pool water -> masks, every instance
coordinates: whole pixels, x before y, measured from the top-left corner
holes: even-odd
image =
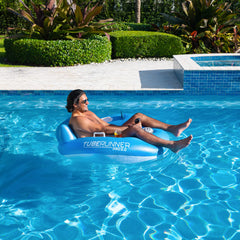
[[[207,56],[191,57],[199,66],[204,67],[229,67],[240,66],[240,56],[236,55],[237,56],[229,55],[231,56],[224,55],[226,56],[221,55],[223,56],[219,55],[221,56]]]
[[[240,100],[238,96],[194,96],[149,94],[137,95],[100,95],[88,93],[90,103],[89,108],[101,117],[121,112],[132,113],[141,112],[173,124],[185,121],[190,117],[194,120],[191,125],[185,132],[183,137],[192,134],[194,138],[190,146],[175,154],[168,151],[165,157],[144,163],[130,164],[91,162],[86,159],[73,160],[65,158],[58,153],[55,132],[57,125],[69,116],[65,109],[66,95],[0,95],[0,105],[0,240],[35,240],[39,239],[50,240],[107,239],[116,240],[125,239],[129,240],[154,239],[186,240],[191,239],[217,240],[228,239],[235,240],[240,239],[240,183]]]
[[[224,61],[196,61],[198,65],[199,64],[201,66],[211,67],[214,66],[240,66],[240,61],[235,61],[228,60]]]
[[[199,66],[204,67],[218,67],[233,66],[240,66],[240,59],[239,61],[225,60],[225,61],[223,60],[221,61],[196,61],[197,64],[199,64]]]

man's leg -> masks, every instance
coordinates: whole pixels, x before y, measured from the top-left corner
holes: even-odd
[[[176,136],[180,136],[181,133],[187,128],[188,128],[192,121],[192,119],[188,119],[186,122],[176,125],[171,125],[160,121],[150,117],[144,114],[140,113],[136,113],[126,122],[122,125],[131,125],[135,124],[135,119],[140,117],[142,126],[145,127],[158,128],[169,132],[175,135]]]
[[[176,141],[173,141],[162,139],[154,135],[143,130],[140,126],[136,125],[132,125],[134,126],[131,126],[122,132],[122,136],[125,137],[136,137],[146,142],[156,146],[159,147],[164,147],[168,148],[172,151],[176,153],[182,149],[188,146],[193,138],[192,135],[184,139]]]

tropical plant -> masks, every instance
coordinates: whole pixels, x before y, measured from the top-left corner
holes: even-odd
[[[93,20],[102,10],[102,6],[99,6],[99,2],[96,3],[95,6],[91,7],[92,1],[89,1],[87,5],[82,9],[72,0],[49,0],[46,5],[42,4],[34,4],[31,0],[31,4],[34,11],[32,12],[30,8],[21,0],[19,0],[24,8],[24,10],[15,11],[14,9],[8,7],[8,10],[14,13],[23,18],[31,23],[31,27],[30,32],[26,31],[30,37],[48,40],[64,39],[71,38],[80,38],[85,35],[88,35],[92,33],[103,33],[104,23],[110,21],[110,19],[104,20],[94,23]]]
[[[178,31],[180,26],[181,34],[182,38],[185,43],[187,51],[191,52],[229,52],[233,51],[236,47],[237,42],[239,38],[233,35],[239,34],[236,30],[239,23],[239,18],[236,13],[231,12],[231,3],[220,3],[214,0],[187,0],[182,3],[182,11],[175,14],[175,16],[163,15],[171,22],[177,23]]]
[[[62,11],[68,7],[68,4],[66,0],[58,0],[60,1],[50,0],[46,5],[42,4],[36,4],[31,1],[33,12],[31,10],[22,0],[19,1],[25,9],[20,9],[19,12],[9,7],[8,10],[16,14],[31,23],[30,33],[26,28],[25,32],[31,36],[47,40],[60,39],[64,39],[67,34],[62,31],[61,30],[63,20],[59,16],[59,8]],[[54,3],[57,2],[57,5]]]
[[[103,5],[99,6],[100,2],[98,1],[92,8],[91,5],[92,1],[90,1],[82,8],[75,3],[73,2],[70,6],[70,10],[67,14],[67,12],[62,12],[61,15],[63,18],[67,20],[68,24],[68,28],[64,30],[69,33],[76,38],[80,38],[87,35],[87,36],[93,34],[103,34],[103,33],[109,37],[110,36],[106,33],[111,30],[106,29],[106,23],[110,22],[114,19],[110,19],[100,20],[97,22],[93,22],[93,19],[102,11]]]

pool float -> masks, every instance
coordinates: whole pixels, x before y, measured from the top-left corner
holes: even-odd
[[[77,138],[69,126],[69,119],[67,119],[57,127],[56,134],[58,141],[58,149],[61,154],[67,157],[74,158],[82,158],[89,159],[89,157],[97,159],[109,159],[121,162],[126,162],[130,163],[147,161],[149,160],[156,159],[158,156],[163,155],[166,150],[165,148],[155,146],[145,142],[140,139],[133,137],[121,137],[107,136],[106,138],[104,133],[95,133],[93,137]],[[102,118],[107,122],[111,124],[117,125],[121,125],[129,119],[131,115],[123,114],[117,116],[113,116]],[[168,135],[165,131],[158,129],[145,128],[146,131],[152,130],[152,133],[157,136],[164,139],[169,139]]]

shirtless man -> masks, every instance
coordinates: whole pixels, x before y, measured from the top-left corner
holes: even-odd
[[[78,138],[87,137],[92,137],[94,132],[105,132],[106,136],[114,135],[115,131],[121,132],[122,137],[136,137],[146,142],[159,147],[165,147],[176,153],[180,150],[188,146],[193,138],[192,135],[188,136],[187,138],[176,141],[165,140],[143,130],[142,127],[146,127],[157,128],[162,129],[173,134],[178,137],[186,128],[188,128],[192,120],[193,119],[189,119],[184,123],[177,125],[170,125],[149,117],[141,113],[136,113],[127,121],[121,126],[118,126],[107,123],[92,112],[88,110],[88,105],[89,103],[86,95],[83,90],[78,89],[73,91],[68,95],[67,102],[67,111],[72,113],[69,124]],[[140,122],[136,124],[134,120],[140,117]]]

